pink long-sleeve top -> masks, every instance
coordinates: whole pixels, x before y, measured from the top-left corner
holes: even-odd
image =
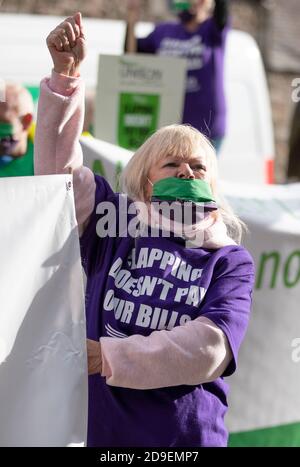
[[[136,334],[122,339],[111,337],[101,337],[102,373],[108,385],[137,389],[147,389],[181,385],[194,385],[212,381],[222,375],[234,357],[226,334],[211,320],[206,317],[199,317],[171,330],[157,330],[146,336]],[[79,228],[82,234],[94,209],[96,185],[94,175],[89,169],[83,166],[83,156],[79,140],[83,126],[84,110],[84,85],[81,78],[72,78],[57,74],[53,71],[51,77],[42,80],[35,141],[35,174],[39,175],[69,173],[73,173],[73,179],[76,213]]]

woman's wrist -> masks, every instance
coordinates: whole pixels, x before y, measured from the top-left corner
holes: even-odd
[[[55,68],[52,71],[51,78],[50,76],[49,86],[52,91],[58,94],[65,96],[70,96],[78,86],[78,81],[80,77],[81,76],[69,76],[63,73],[58,73]]]
[[[56,73],[62,75],[69,77],[75,77],[75,78],[80,76],[80,68],[79,66],[65,67],[57,65],[54,65],[54,68],[53,68]]]
[[[131,26],[135,26],[139,19],[139,11],[133,10],[129,10],[127,13],[126,20],[127,24]]]

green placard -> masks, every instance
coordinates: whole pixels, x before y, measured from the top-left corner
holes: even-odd
[[[131,150],[135,150],[157,129],[160,106],[160,96],[151,94],[125,93],[121,93],[119,100],[119,114],[118,137],[118,144],[122,147]]]

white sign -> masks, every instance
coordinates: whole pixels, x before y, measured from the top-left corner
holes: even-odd
[[[136,149],[157,129],[167,124],[180,123],[182,118],[186,72],[186,60],[179,58],[162,57],[142,54],[129,54],[124,56],[100,55],[95,116],[95,137],[120,146],[127,149]]]
[[[59,175],[54,176],[7,178],[0,179],[0,211],[1,219],[0,244],[0,446],[65,446],[85,443],[87,420],[87,380],[84,305],[84,294],[76,219],[75,218],[71,176]]]

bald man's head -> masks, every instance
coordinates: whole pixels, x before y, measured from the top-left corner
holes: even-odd
[[[20,157],[26,153],[27,149],[27,143],[28,133],[33,117],[33,111],[34,107],[32,98],[29,92],[23,87],[17,84],[7,83],[5,89],[5,102],[0,102],[0,138],[2,137],[2,141],[0,140],[0,155],[10,155],[14,157]],[[10,144],[10,140],[15,142],[14,144]],[[9,154],[6,153],[10,147]]]
[[[32,98],[30,93],[25,88],[18,84],[8,83],[5,87],[5,102],[0,102],[0,121],[10,115],[14,116],[21,117],[27,114],[33,114],[34,107]]]

